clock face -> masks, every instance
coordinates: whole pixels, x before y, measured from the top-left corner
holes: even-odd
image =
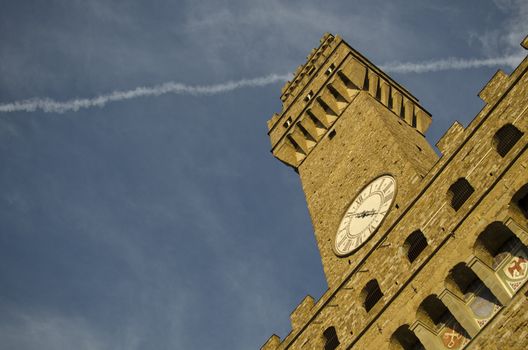
[[[341,256],[348,255],[361,246],[377,229],[388,212],[394,199],[396,188],[396,181],[391,175],[384,175],[377,178],[367,185],[352,202],[341,220],[334,242],[334,250],[337,256]]]

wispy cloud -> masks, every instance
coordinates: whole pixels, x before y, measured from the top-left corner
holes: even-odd
[[[420,73],[441,71],[448,70],[458,70],[475,68],[501,66],[516,67],[524,57],[520,55],[510,55],[501,57],[480,59],[472,59],[450,58],[432,61],[418,62],[395,62],[386,64],[380,67],[384,71],[396,73]]]
[[[220,84],[196,86],[173,82],[169,82],[149,87],[139,87],[126,91],[114,91],[108,94],[100,95],[93,98],[79,98],[61,102],[48,98],[36,98],[25,100],[17,101],[0,105],[0,112],[12,112],[21,111],[30,112],[41,110],[45,112],[60,113],[82,109],[96,107],[102,107],[111,102],[120,101],[149,96],[158,96],[171,93],[175,94],[200,95],[211,95],[223,93],[246,87],[257,87],[264,86],[278,82],[283,82],[292,78],[290,74],[279,75],[272,74],[267,76],[250,79],[244,79],[236,81],[230,81]]]
[[[276,74],[250,79],[244,79],[236,81],[229,81],[224,83],[211,85],[190,85],[174,82],[169,82],[149,87],[139,87],[125,91],[116,91],[91,98],[80,98],[64,101],[58,101],[48,98],[35,98],[8,103],[0,105],[0,112],[15,112],[19,111],[32,112],[39,110],[51,113],[61,113],[95,107],[103,107],[108,103],[150,96],[158,96],[171,93],[176,94],[185,94],[198,96],[203,95],[212,95],[229,92],[238,89],[248,87],[260,87],[279,82],[284,82],[292,78],[292,73],[282,75]],[[421,62],[394,62],[379,66],[382,70],[392,73],[422,73],[449,70],[456,70],[500,66],[516,67],[524,57],[520,55],[509,55],[501,57],[478,59],[451,58]]]
[[[470,43],[476,40],[481,46],[484,52],[488,55],[492,55],[498,52],[514,52],[519,49],[519,44],[528,31],[528,22],[526,19],[528,16],[528,2],[525,0],[493,0],[492,2],[500,12],[507,16],[504,21],[497,22],[495,25],[483,32],[475,32],[470,35]]]

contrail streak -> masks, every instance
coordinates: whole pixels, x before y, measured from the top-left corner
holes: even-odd
[[[458,70],[475,68],[501,66],[507,66],[514,68],[521,62],[524,56],[518,55],[511,55],[501,57],[481,59],[472,59],[450,58],[439,60],[413,63],[413,62],[400,63],[400,62],[389,63],[379,67],[384,71],[396,73],[416,73],[433,72],[447,70]]]
[[[41,110],[45,112],[60,113],[71,111],[78,111],[79,109],[95,107],[102,107],[111,102],[126,100],[147,96],[158,96],[170,93],[176,94],[201,95],[213,95],[227,92],[245,87],[257,87],[286,81],[292,78],[291,74],[280,75],[272,74],[267,76],[251,79],[244,79],[236,81],[229,81],[221,84],[197,86],[193,86],[175,82],[169,82],[149,87],[138,87],[134,89],[126,91],[114,91],[108,94],[100,95],[93,98],[82,98],[69,100],[61,102],[47,98],[36,98],[4,104],[0,104],[0,112],[14,112],[19,111],[32,112],[37,110]]]
[[[211,85],[190,85],[174,82],[169,82],[149,87],[139,87],[126,91],[116,91],[91,98],[79,98],[61,102],[48,98],[35,98],[8,103],[0,105],[0,112],[15,112],[19,111],[30,112],[40,110],[44,112],[59,113],[94,107],[104,107],[107,103],[149,96],[157,96],[170,93],[176,94],[201,95],[211,95],[223,93],[246,87],[258,87],[289,80],[293,77],[291,73],[282,75],[273,74],[252,79],[244,79],[237,81],[229,81],[224,83]],[[524,57],[520,55],[511,55],[502,57],[479,59],[472,59],[450,58],[433,61],[419,62],[394,62],[379,66],[383,71],[394,73],[421,73],[448,70],[458,70],[485,67],[502,66],[516,67]]]

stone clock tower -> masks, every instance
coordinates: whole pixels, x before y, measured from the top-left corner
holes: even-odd
[[[437,160],[437,156],[423,135],[431,122],[431,117],[411,94],[338,37],[329,34],[322,37],[320,47],[312,51],[306,64],[298,68],[292,81],[285,86],[282,92],[283,109],[280,115],[275,115],[268,123],[273,155],[296,170],[300,175],[328,283],[331,288],[337,283],[363,259],[371,247],[380,243],[384,236],[383,232],[398,216],[401,209],[415,192],[417,185]],[[390,175],[395,183],[391,188],[394,199],[381,215],[376,218],[372,208],[358,211],[348,209],[364,187],[382,175]],[[348,231],[348,238],[336,236],[345,212],[352,220],[347,227],[354,228],[354,221],[363,221],[360,225],[371,231],[357,236]],[[370,220],[380,221],[375,233]],[[341,230],[343,234],[347,229],[343,223]],[[355,248],[353,254],[345,254]]]
[[[268,123],[273,155],[299,173],[329,288],[318,301],[307,295],[290,315],[292,331],[282,340],[274,334],[263,346],[262,350],[299,350],[386,349],[397,350],[528,349],[528,58],[524,59],[510,75],[499,70],[478,94],[485,106],[466,128],[455,122],[436,144],[442,155],[438,156],[423,136],[431,122],[431,116],[413,95],[337,36],[326,34],[281,92],[282,112],[274,115]],[[528,49],[528,37],[521,45]]]

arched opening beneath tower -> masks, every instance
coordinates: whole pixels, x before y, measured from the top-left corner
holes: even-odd
[[[489,266],[496,270],[499,265],[509,256],[515,252],[522,244],[518,237],[505,225],[501,222],[496,222],[490,223],[486,228],[478,237],[474,245],[474,254]]]
[[[522,213],[527,220],[528,218],[528,184],[526,184],[520,188],[514,195],[512,198],[512,203],[515,209],[516,209]]]
[[[419,321],[433,332],[448,349],[459,349],[469,342],[471,338],[466,330],[462,327],[457,319],[453,315],[446,306],[437,296],[433,294],[425,298],[420,305],[417,312],[417,320]]]
[[[424,347],[413,331],[410,330],[408,325],[402,325],[392,334],[390,344],[390,350],[424,350]]]
[[[417,314],[417,319],[428,326],[432,329],[436,329],[447,322],[452,316],[446,306],[442,302],[436,295],[430,295],[422,301],[418,309]]]
[[[467,300],[479,290],[483,285],[481,281],[475,273],[464,263],[460,263],[453,267],[450,271],[446,280],[446,284],[448,288],[463,299]]]

